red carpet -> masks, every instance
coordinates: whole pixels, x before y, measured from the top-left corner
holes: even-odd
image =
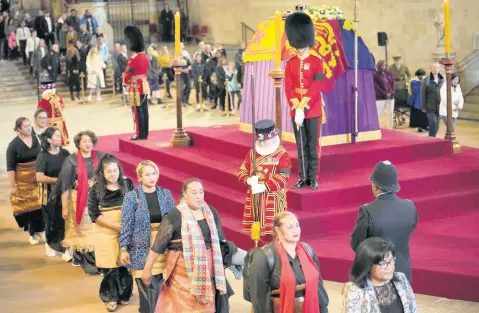
[[[399,196],[413,200],[417,206],[420,222],[412,238],[413,288],[418,293],[479,302],[479,229],[476,225],[479,221],[479,149],[465,148],[459,155],[451,155],[449,143],[441,139],[432,139],[396,131],[383,130],[383,140],[322,148],[320,185],[317,191],[288,189],[288,208],[297,214],[302,227],[303,239],[312,244],[320,258],[323,278],[335,281],[346,281],[353,256],[349,243],[349,237],[360,205],[373,201],[369,179],[373,167],[380,160],[390,160],[398,167],[401,189]],[[248,234],[240,232],[245,193],[245,187],[238,183],[237,171],[251,144],[251,135],[239,131],[237,126],[220,126],[205,128],[189,128],[188,132],[194,143],[194,147],[175,149],[168,145],[173,130],[151,132],[149,141],[129,141],[127,135],[104,136],[99,139],[98,150],[113,153],[119,157],[128,176],[134,178],[136,164],[145,159],[154,160],[159,166],[161,171],[159,184],[171,190],[177,199],[183,182],[186,178],[197,177],[204,181],[207,202],[219,210],[227,238],[246,248],[253,246]],[[297,180],[297,155],[295,145],[286,142],[285,147],[290,153],[294,166],[290,186]]]

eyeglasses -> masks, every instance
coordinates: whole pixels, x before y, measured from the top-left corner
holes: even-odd
[[[396,257],[394,257],[389,261],[382,261],[377,265],[379,265],[381,269],[385,270],[386,268],[387,270],[390,264],[395,265]]]

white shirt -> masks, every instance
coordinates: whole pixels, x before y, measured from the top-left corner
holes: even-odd
[[[459,83],[456,87],[455,91],[453,87],[452,89],[452,115],[453,119],[458,117],[458,113],[463,107],[464,103],[464,99],[460,85]],[[448,84],[444,83],[441,88],[440,92],[441,102],[440,100],[439,114],[442,116],[447,116],[447,85]]]
[[[31,37],[31,35],[30,31],[28,27],[22,27],[24,28],[18,27],[16,33],[17,44],[19,45],[19,41],[24,40],[26,40]]]
[[[37,36],[36,38],[31,37],[27,39],[26,47],[25,51],[27,54],[30,53],[34,52],[38,47],[40,40]]]
[[[50,17],[45,17],[46,22],[47,20],[48,29],[48,33],[51,33],[52,31],[52,21]]]

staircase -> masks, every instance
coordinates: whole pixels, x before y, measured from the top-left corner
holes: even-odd
[[[30,76],[28,67],[23,65],[22,61],[9,61],[0,63],[0,105],[10,105],[31,103],[33,109],[35,108],[38,101],[37,87],[37,83],[33,76]]]
[[[463,110],[459,112],[459,118],[463,119],[479,121],[479,49],[475,49],[464,58],[457,63],[456,69],[461,79],[460,83],[462,92],[465,97],[465,104]]]
[[[479,121],[479,86],[475,88],[466,96],[465,97],[465,103],[463,108],[459,113],[459,118],[468,120],[472,120]],[[462,86],[462,81],[461,83],[461,88]]]

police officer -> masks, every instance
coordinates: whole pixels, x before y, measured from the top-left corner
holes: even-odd
[[[416,208],[412,201],[399,198],[396,194],[400,189],[398,182],[398,174],[394,165],[389,161],[383,161],[378,163],[375,167],[370,180],[372,184],[372,193],[376,198],[372,203],[366,204],[360,207],[355,226],[351,236],[351,246],[353,250],[356,250],[360,243],[364,240],[370,237],[380,237],[392,239],[396,247],[396,271],[404,273],[411,284],[412,276],[410,256],[410,238],[418,222],[418,218]]]

